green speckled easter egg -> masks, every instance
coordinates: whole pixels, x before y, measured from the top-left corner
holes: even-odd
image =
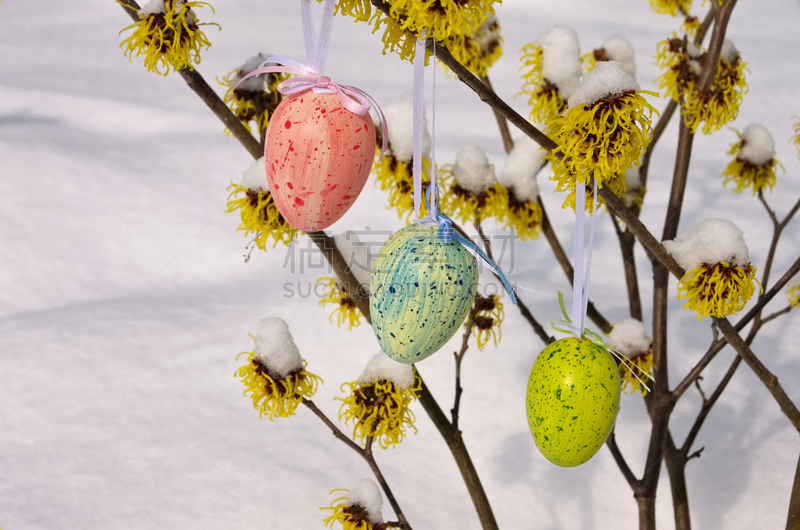
[[[621,390],[618,367],[611,355],[602,347],[590,341],[571,337],[556,341],[541,352],[532,367],[527,388],[526,404],[529,427],[537,446],[545,457],[554,464],[564,467],[573,467],[587,462],[603,445],[613,426],[618,412]]]
[[[383,351],[396,361],[406,363],[418,362],[432,355],[456,333],[471,308],[478,284],[477,260],[457,241],[442,243],[437,236],[437,226],[425,227],[414,224],[406,227],[392,235],[382,248],[374,264],[370,287],[370,313],[374,332]]]

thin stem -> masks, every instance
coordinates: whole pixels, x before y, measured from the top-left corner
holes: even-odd
[[[792,310],[792,305],[788,305],[782,309],[771,314],[761,319],[761,325],[765,324],[787,313]]]
[[[624,230],[620,228],[618,219],[612,212],[610,217],[619,242],[623,263],[625,275],[629,306],[629,310],[631,318],[641,321],[643,320],[643,313],[638,281],[638,277],[634,253],[635,237],[626,229]]]
[[[412,530],[381,471],[375,460],[371,448],[372,448],[373,436],[368,436],[365,448],[361,448],[345,435],[341,431],[310,399],[303,398],[303,404],[309,409],[328,426],[334,436],[356,452],[367,462],[376,478],[399,520],[402,528]]]
[[[546,344],[552,343],[555,339],[547,333],[545,329],[536,319],[527,307],[519,295],[517,295],[517,301],[516,305],[521,314],[526,320],[540,339]],[[480,223],[476,221],[475,227],[483,243],[487,256],[494,261],[492,254],[491,243],[484,233]],[[498,275],[494,273],[496,278],[500,279]],[[454,222],[454,227],[457,226]]]
[[[504,146],[506,152],[510,153],[514,146],[514,142],[511,136],[506,119],[495,109],[492,109],[499,127]],[[491,83],[488,76],[482,76],[481,79],[482,83],[491,90],[493,90]]]
[[[630,468],[616,443],[615,432],[613,429],[606,440],[606,445],[611,452],[614,459],[627,482],[635,493],[640,486],[640,481],[635,476]]]
[[[700,411],[691,428],[689,433],[680,450],[683,456],[687,459],[693,445],[709,413],[725,389],[735,373],[743,358],[738,355],[734,360],[711,396],[707,399],[703,398],[703,403]]]
[[[461,397],[463,390],[461,383],[461,365],[465,354],[469,346],[469,340],[474,326],[477,309],[476,303],[474,303],[468,315],[465,325],[465,330],[462,339],[462,343],[460,351],[454,352],[455,364],[455,391],[454,404],[451,410],[451,424],[454,429],[458,429],[459,414]],[[480,295],[476,295],[476,301]]]
[[[706,62],[697,85],[697,92],[705,93],[709,91],[718,69],[719,60],[729,19],[737,0],[726,0],[719,9],[715,11],[714,18],[715,16],[714,29],[711,39],[709,49],[706,56]]]
[[[177,71],[187,84],[223,123],[233,135],[256,160],[263,155],[263,151],[257,139],[246,129],[242,123],[208,84],[202,76],[196,69],[188,68],[182,68]],[[120,0],[119,2],[127,14],[137,23],[140,19],[138,13],[140,8],[135,0]]]
[[[482,526],[483,530],[497,530],[498,528],[490,503],[464,442],[460,431],[451,424],[431,394],[429,389],[422,379],[417,368],[415,367],[416,372],[421,382],[420,389],[417,394],[420,402],[449,448],[455,460],[472,500]]]
[[[408,530],[412,530],[408,522],[387,482],[375,460],[372,451],[373,436],[368,436],[364,452],[364,457],[376,478],[400,522],[400,527]]]
[[[671,399],[673,403],[677,402],[685,391],[692,385],[706,367],[724,347],[728,343],[725,337],[713,342],[706,353],[677,386],[673,389]],[[743,317],[738,321],[734,327],[736,331],[740,331],[758,315],[766,304],[773,299],[776,294],[800,271],[800,259],[799,257],[781,278],[771,289],[761,296],[755,306]],[[774,314],[761,321],[762,326],[767,321],[776,318],[779,314]],[[791,306],[778,313],[788,312]]]
[[[660,115],[659,119],[653,130],[652,138],[644,154],[639,170],[641,186],[646,189],[647,181],[649,173],[649,167],[651,158],[656,145],[666,128],[674,113],[677,108],[677,103],[673,100],[668,103],[664,111]]]
[[[334,436],[362,457],[365,457],[365,450],[353,442],[350,438],[343,434],[339,428],[309,399],[303,398],[303,404],[308,408],[319,418],[320,418],[331,431]]]
[[[785,530],[797,530],[800,526],[800,456],[799,456],[795,472],[791,494],[790,498],[790,502]]]
[[[792,424],[795,429],[800,433],[800,412],[779,383],[778,378],[767,369],[737,332],[731,323],[725,318],[712,317],[716,322],[720,330],[731,345],[749,366],[753,372],[766,387],[777,403],[784,414]]]

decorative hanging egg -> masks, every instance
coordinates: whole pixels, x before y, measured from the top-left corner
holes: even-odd
[[[397,362],[414,363],[431,356],[456,333],[470,310],[477,290],[478,270],[476,259],[457,240],[444,243],[437,236],[438,226],[424,227],[414,223],[393,234],[382,248],[374,264],[370,287],[370,313],[374,332],[383,351]]]
[[[268,184],[275,203],[282,216],[295,228],[305,231],[317,231],[327,228],[343,216],[362,191],[371,169],[375,153],[376,137],[374,125],[369,114],[362,116],[345,109],[336,94],[316,94],[311,90],[285,98],[278,106],[270,118],[265,147],[265,159]]]
[[[603,445],[613,426],[618,412],[621,389],[617,364],[605,348],[588,340],[571,337],[556,341],[545,348],[538,356],[531,370],[527,388],[527,418],[535,443],[545,457],[554,464],[564,467],[573,467],[587,462]]]

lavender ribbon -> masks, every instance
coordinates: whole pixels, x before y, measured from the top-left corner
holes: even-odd
[[[579,338],[583,337],[589,294],[589,289],[595,221],[594,216],[596,214],[598,198],[597,181],[594,181],[593,205],[589,231],[588,252],[586,252],[585,245],[584,223],[585,217],[585,182],[576,182],[576,204],[575,208],[576,216],[574,231],[574,264],[572,310],[572,331],[574,337]],[[584,253],[587,254],[584,273]]]
[[[325,0],[324,10],[319,41],[315,43],[314,27],[310,4],[310,0],[301,0],[305,48],[308,65],[303,64],[288,57],[278,55],[270,57],[257,68],[241,78],[236,86],[251,77],[265,73],[288,73],[297,76],[283,81],[277,87],[278,92],[284,95],[298,94],[310,90],[317,94],[335,94],[344,108],[359,116],[367,115],[370,108],[375,109],[381,121],[381,134],[382,138],[381,159],[388,147],[388,127],[384,114],[375,100],[364,91],[356,87],[338,84],[322,74],[325,65],[333,18],[333,10],[335,6],[335,0]],[[271,63],[278,63],[276,65],[267,66]]]

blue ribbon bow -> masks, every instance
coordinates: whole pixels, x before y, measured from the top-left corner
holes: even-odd
[[[429,216],[419,220],[420,224],[432,223],[438,225],[437,236],[441,242],[448,243],[455,240],[471,251],[479,256],[495,273],[500,279],[508,293],[513,304],[517,303],[516,296],[510,283],[502,271],[476,244],[453,229],[452,220],[447,216],[438,211],[438,199],[439,192],[437,184],[431,184],[427,189],[425,193],[425,204],[429,212]],[[436,198],[431,202],[431,192],[434,188],[436,192]]]

